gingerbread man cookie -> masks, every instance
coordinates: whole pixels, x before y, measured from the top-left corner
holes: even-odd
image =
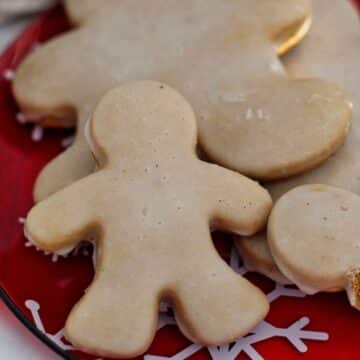
[[[96,276],[86,294],[73,309],[66,323],[66,336],[77,348],[103,356],[131,357],[143,353],[152,341],[156,328],[159,300],[166,299],[173,304],[178,322],[184,334],[194,341],[209,345],[227,343],[245,334],[264,318],[268,310],[266,295],[236,273],[217,255],[210,236],[210,226],[246,235],[254,234],[265,225],[272,203],[267,191],[253,181],[237,173],[199,160],[196,156],[196,123],[194,113],[184,98],[166,85],[149,81],[129,83],[109,92],[98,105],[87,129],[89,142],[99,165],[99,170],[46,199],[31,210],[25,223],[25,235],[37,246],[44,250],[63,253],[73,248],[87,235],[92,234],[97,238]]]
[[[173,86],[189,99],[197,115],[201,147],[213,161],[258,179],[275,179],[297,174],[313,168],[331,155],[343,141],[350,126],[351,110],[345,94],[334,84],[315,79],[292,79],[287,74],[278,58],[278,53],[282,53],[302,38],[309,27],[311,11],[308,0],[239,0],[235,1],[203,0],[154,0],[150,2],[127,0],[105,0],[94,12],[95,0],[68,0],[66,4],[71,18],[78,28],[37,49],[19,68],[14,85],[14,93],[18,102],[30,118],[41,120],[46,115],[55,115],[57,124],[67,126],[77,120],[79,131],[74,145],[48,165],[39,178],[35,187],[35,200],[43,199],[55,191],[92,172],[94,167],[93,160],[82,133],[84,125],[94,105],[106,90],[125,80],[148,79],[160,80]]]
[[[312,76],[319,75],[337,82],[346,90],[353,104],[353,123],[352,128],[343,146],[337,153],[321,166],[304,175],[272,183],[266,185],[274,199],[278,199],[282,195],[293,188],[302,184],[323,183],[342,188],[360,195],[360,86],[360,73],[359,68],[360,48],[360,30],[358,14],[354,6],[349,1],[333,0],[330,7],[328,0],[313,0],[313,25],[311,31],[301,45],[292,53],[285,57],[285,64],[291,76],[295,77],[308,75]],[[268,250],[258,255],[258,248],[267,248],[265,236],[257,235],[252,243],[252,238],[246,238],[237,240],[244,256],[254,269],[271,277],[276,280],[282,275],[278,270],[273,277],[268,271],[269,266],[276,271],[276,265]]]
[[[305,185],[294,189],[283,196],[276,204],[270,216],[268,228],[268,239],[271,252],[278,266],[284,274],[306,293],[311,294],[321,291],[333,292],[346,289],[351,304],[360,310],[360,224],[359,220],[360,208],[360,197],[352,192],[324,185]]]

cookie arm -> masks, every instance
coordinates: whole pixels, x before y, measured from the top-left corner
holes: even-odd
[[[205,195],[211,200],[212,207],[211,210],[211,218],[213,227],[247,236],[255,233],[262,229],[265,225],[270,211],[272,207],[272,201],[268,192],[256,182],[235,172],[230,171],[215,165],[211,165],[207,176],[208,180],[204,181],[205,185],[211,179],[210,184],[205,190],[209,193]]]
[[[92,205],[92,201],[93,193],[91,184],[93,175],[76,183],[41,202],[31,209],[27,217],[25,224],[24,232],[27,239],[42,250],[53,252],[60,254],[64,254],[70,251],[92,231],[95,230],[96,207]]]
[[[53,194],[72,184],[76,181],[83,178],[92,173],[95,169],[95,162],[87,144],[82,130],[84,121],[79,120],[79,129],[74,142],[71,146],[45,166],[37,177],[34,187],[33,197],[36,203],[41,201],[47,198]]]

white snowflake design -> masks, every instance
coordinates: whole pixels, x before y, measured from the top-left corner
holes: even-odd
[[[35,324],[38,329],[42,332],[49,338],[58,346],[62,349],[66,351],[69,350],[74,350],[74,347],[68,344],[63,341],[64,337],[64,329],[60,329],[57,333],[54,334],[50,334],[46,332],[42,321],[40,315],[40,304],[37,302],[33,300],[30,299],[25,301],[25,305],[29,310],[30,311],[33,318]]]
[[[303,340],[327,341],[330,337],[326,332],[303,330],[310,322],[309,317],[302,317],[287,327],[283,328],[275,326],[266,321],[261,322],[251,333],[231,344],[217,347],[211,347],[207,348],[212,360],[234,360],[240,353],[244,353],[248,356],[250,360],[264,360],[260,353],[253,347],[256,343],[276,337],[281,337],[289,341],[297,351],[304,353],[309,349]],[[63,341],[63,329],[59,330],[55,335],[46,332],[40,316],[40,304],[33,300],[28,300],[24,303],[30,311],[32,315],[34,322],[38,329],[48,336],[51,340],[64,350],[74,350],[74,348]],[[167,357],[148,354],[144,356],[144,360],[184,360],[203,349],[203,346],[198,344],[192,344],[172,356]],[[281,297],[305,297],[306,295],[297,289],[278,284],[275,284],[274,289],[266,295],[271,303]],[[160,304],[159,315],[158,330],[169,325],[176,325],[176,322],[172,314],[171,307],[164,302]],[[234,247],[231,252],[230,264],[237,273],[244,275],[248,271],[241,265],[241,261]],[[21,217],[18,222],[24,222]]]
[[[302,317],[286,328],[281,328],[274,326],[266,321],[261,322],[249,335],[241,338],[232,344],[216,347],[209,347],[208,350],[212,360],[234,360],[240,353],[244,353],[252,360],[264,360],[260,353],[254,348],[254,344],[266,340],[276,337],[281,337],[288,340],[298,351],[302,353],[306,352],[308,348],[303,340],[310,340],[325,341],[329,339],[329,335],[324,332],[303,330],[310,322],[309,317]],[[273,302],[282,297],[305,297],[306,295],[297,289],[278,284],[275,284],[274,290],[267,294],[269,302]],[[183,360],[193,355],[204,348],[198,344],[192,344],[181,351],[169,357],[150,355],[144,357],[145,360]],[[242,275],[248,272],[242,264],[240,259],[234,247],[231,252],[230,263],[231,267],[238,273]],[[160,316],[160,323],[161,327],[168,325],[174,324],[174,320],[171,316],[168,323],[165,323],[168,318],[168,307],[163,305],[160,310],[166,311],[166,317]]]

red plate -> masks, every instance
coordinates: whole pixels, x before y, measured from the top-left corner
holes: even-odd
[[[72,349],[62,337],[61,329],[72,306],[77,302],[92,279],[91,249],[86,248],[80,249],[78,254],[54,262],[51,256],[47,256],[26,245],[21,220],[32,206],[32,189],[37,173],[49,160],[61,151],[61,142],[69,133],[46,130],[45,137],[39,142],[33,141],[41,138],[41,129],[34,129],[32,125],[20,125],[22,118],[11,95],[11,71],[34,45],[70,28],[61,7],[46,14],[27,29],[11,47],[0,58],[0,161],[1,165],[0,176],[0,232],[0,295],[19,319],[41,340],[66,359],[95,359],[90,356]],[[311,297],[302,297],[298,290],[275,286],[271,281],[254,274],[245,274],[268,294],[272,304],[268,318],[248,336],[234,344],[220,348],[206,349],[188,342],[172,323],[171,313],[161,315],[162,327],[148,353],[147,359],[171,358],[177,360],[188,358],[225,360],[236,359],[320,359],[325,358],[341,360],[360,359],[359,335],[360,331],[360,313],[350,307],[344,294],[322,294]],[[230,242],[224,235],[216,234],[222,244],[219,250],[225,257],[229,257]]]

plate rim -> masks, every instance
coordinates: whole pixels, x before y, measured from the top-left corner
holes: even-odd
[[[78,357],[64,350],[58,345],[49,337],[44,333],[38,329],[34,323],[30,320],[20,308],[12,299],[2,284],[0,278],[0,301],[2,301],[19,322],[21,324],[27,328],[30,332],[36,338],[41,341],[42,344],[46,346],[56,354],[60,356],[63,360],[80,360]],[[15,42],[32,26],[36,26],[49,12],[45,12],[37,19],[32,22],[27,26],[24,29],[15,40]],[[356,6],[360,7],[360,0],[347,0],[355,6],[355,12],[356,10]],[[0,52],[0,57],[7,53],[14,43],[10,43],[8,47],[4,49],[4,51]]]
[[[39,330],[33,322],[29,320],[22,310],[15,303],[2,285],[0,283],[0,298],[7,307],[22,325],[24,326],[38,339],[51,350],[61,357],[65,360],[80,360],[76,356],[72,355],[64,350],[53,341],[45,334]]]

